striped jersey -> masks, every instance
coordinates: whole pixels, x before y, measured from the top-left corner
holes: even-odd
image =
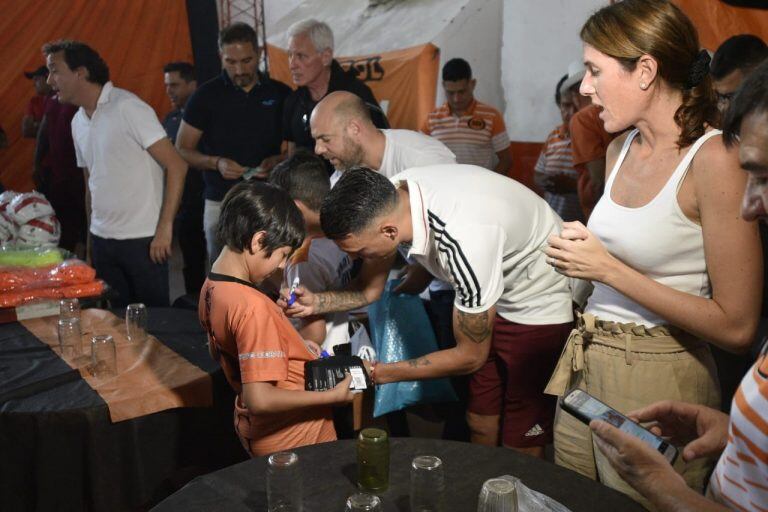
[[[720,458],[711,478],[708,492],[712,498],[733,510],[755,512],[768,511],[768,357],[766,357],[767,343],[759,358],[743,379],[734,397],[731,409],[728,442],[726,447]]]
[[[580,175],[573,165],[571,141],[565,125],[560,125],[549,134],[535,167],[535,179],[538,186],[542,187],[546,181],[557,175],[564,175],[576,181]],[[558,214],[564,221],[584,220],[576,189],[571,193],[555,193],[544,190],[544,197],[547,202]]]
[[[572,320],[571,292],[568,279],[546,263],[546,256],[542,250],[547,246],[547,236],[560,232],[561,220],[542,198],[517,181],[477,166],[455,164],[450,166],[438,165],[410,169],[390,178],[396,187],[407,187],[412,221],[412,236],[408,254],[436,277],[450,283],[456,292],[455,307],[458,311],[474,314],[483,312],[494,306],[500,316],[510,321],[528,325],[561,324]]]
[[[454,115],[447,103],[429,114],[421,130],[444,143],[456,156],[458,163],[475,165],[493,170],[498,161],[496,153],[509,149],[510,142],[503,119],[499,111],[488,105],[475,100],[461,117]]]

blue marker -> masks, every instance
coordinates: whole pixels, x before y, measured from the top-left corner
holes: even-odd
[[[295,296],[295,291],[298,286],[300,282],[298,275],[297,277],[295,277],[292,283],[289,294],[289,298],[286,305],[290,306],[294,304],[297,299],[296,294]]]

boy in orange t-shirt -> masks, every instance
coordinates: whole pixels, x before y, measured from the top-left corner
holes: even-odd
[[[217,235],[224,246],[202,288],[199,305],[200,320],[207,332],[211,354],[221,365],[228,381],[237,394],[235,405],[235,427],[242,444],[251,456],[259,456],[300,446],[336,440],[330,405],[352,401],[349,376],[333,389],[325,392],[304,391],[304,362],[318,358],[289,322],[280,308],[255,287],[279,268],[283,268],[289,255],[301,245],[305,234],[303,217],[287,194],[274,186],[259,182],[242,182],[231,189],[223,200]]]

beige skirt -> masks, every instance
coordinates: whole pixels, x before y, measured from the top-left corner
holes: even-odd
[[[589,314],[581,314],[577,320],[577,327],[571,333],[555,370],[544,392],[562,397],[567,390],[576,387],[584,390],[623,414],[661,400],[676,400],[699,404],[719,409],[720,395],[716,369],[708,344],[679,329],[668,326],[647,327],[640,325],[602,321]],[[587,426],[558,407],[554,429],[555,462],[603,483],[629,495],[647,507],[649,503],[618,476],[593,442],[591,432]],[[699,460],[686,464],[679,456],[675,468],[692,488],[701,492],[714,460]]]

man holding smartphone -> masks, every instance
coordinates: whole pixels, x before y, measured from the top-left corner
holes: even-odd
[[[683,446],[682,457],[686,461],[721,453],[705,497],[690,489],[663,456],[638,438],[626,433],[603,421],[593,420],[590,424],[597,445],[620,476],[651,502],[657,511],[761,511],[768,508],[768,360],[765,346],[756,362],[744,377],[734,397],[730,416],[708,407],[673,401],[659,402],[627,414],[634,421],[651,423],[653,432]],[[742,217],[747,221],[768,221],[768,97],[768,61],[762,64],[744,81],[733,100],[724,122],[723,137],[728,146],[738,146],[741,166],[749,175],[742,205]]]

